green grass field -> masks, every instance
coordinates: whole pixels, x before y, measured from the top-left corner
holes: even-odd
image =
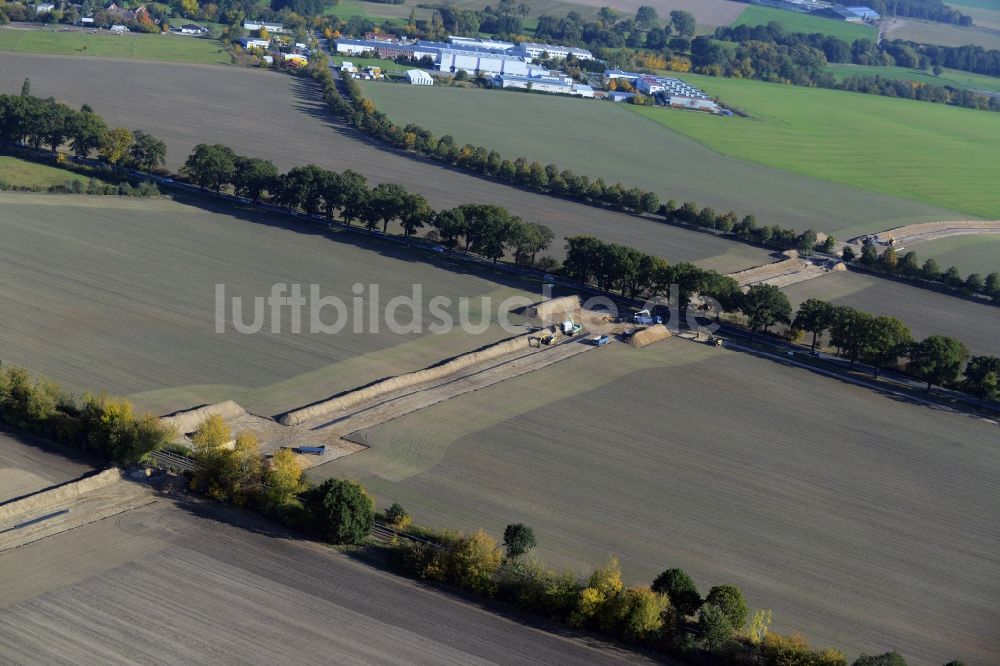
[[[397,73],[402,73],[413,67],[411,66],[398,64],[390,60],[375,58],[367,58],[347,55],[349,56],[333,56],[332,60],[338,67],[345,61],[350,62],[358,67],[373,66],[381,67],[384,72]]]
[[[813,16],[797,12],[788,11],[755,5],[751,5],[733,22],[732,26],[750,25],[749,26],[765,25],[773,21],[780,22],[787,32],[796,33],[820,33],[838,38],[850,43],[858,39],[875,39],[877,32],[875,27],[867,25],[850,23],[843,21]]]
[[[876,191],[917,200],[992,219],[1000,216],[1000,149],[1000,114],[915,101],[839,91],[774,84],[756,81],[686,76],[692,83],[751,113],[752,118],[733,118],[720,123],[718,118],[692,113],[677,113],[655,108],[628,107],[635,112],[689,136],[722,153],[750,161]]]
[[[95,34],[80,31],[66,32],[0,28],[0,51],[91,56],[145,60],[171,61],[198,64],[230,64],[231,58],[218,40],[168,34],[141,34],[113,35],[106,32]]]
[[[840,80],[850,76],[880,76],[885,78],[909,80],[930,85],[949,86],[960,89],[965,89],[1000,92],[1000,78],[956,70],[945,69],[940,76],[934,76],[931,72],[915,69],[896,67],[863,66],[847,64],[831,64],[826,68]]]
[[[60,185],[69,180],[87,181],[85,177],[68,170],[24,160],[15,157],[5,156],[0,156],[0,181],[14,186],[47,188],[56,185]]]
[[[522,155],[543,164],[551,162],[576,173],[646,188],[665,199],[690,200],[722,211],[753,212],[759,219],[803,230],[811,227],[845,237],[844,229],[856,227],[869,231],[961,214],[924,204],[773,169],[727,156],[688,137],[632,113],[628,107],[607,102],[508,91],[441,87],[418,87],[377,82],[364,84],[365,93],[398,124],[413,122],[439,135],[451,134],[459,144],[471,143],[493,148],[512,159]],[[748,121],[705,116],[691,112],[659,110],[650,117],[670,116],[682,124],[702,121],[707,127],[753,127]]]

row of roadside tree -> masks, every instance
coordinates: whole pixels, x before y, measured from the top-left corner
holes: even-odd
[[[357,129],[399,149],[409,151],[501,181],[550,195],[572,199],[586,204],[654,218],[670,223],[703,229],[748,243],[774,249],[795,249],[809,254],[815,250],[831,252],[836,241],[831,235],[820,240],[816,230],[800,232],[777,225],[760,224],[752,213],[741,216],[733,211],[719,212],[690,201],[679,204],[672,198],[663,203],[656,193],[618,183],[609,185],[600,178],[594,179],[562,169],[554,164],[542,165],[524,158],[508,159],[495,150],[469,144],[460,147],[451,136],[436,137],[428,130],[413,124],[397,126],[365,96],[358,81],[348,78],[340,80],[347,96],[342,95],[327,65],[317,61],[307,72],[323,86],[324,99],[332,111]],[[936,277],[930,280],[920,274],[899,272],[898,276],[919,284],[940,283]],[[985,288],[974,293],[992,296]]]
[[[26,144],[37,150],[47,147],[55,154],[62,145],[67,145],[77,157],[86,158],[96,153],[105,162],[113,167],[130,167],[150,173],[165,163],[166,147],[164,142],[142,130],[131,130],[121,127],[108,127],[104,120],[85,104],[79,111],[51,98],[44,99],[30,95],[30,81],[26,80],[19,95],[0,95],[0,146]]]

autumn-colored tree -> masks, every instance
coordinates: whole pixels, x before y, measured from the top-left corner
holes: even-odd
[[[206,451],[219,448],[229,443],[232,439],[231,430],[220,415],[216,414],[208,417],[200,424],[191,439],[196,448],[196,451]]]
[[[259,39],[266,40],[270,41],[270,35],[266,28],[260,27],[258,35]]]
[[[278,506],[287,503],[298,493],[302,490],[302,470],[293,452],[288,449],[280,449],[271,459],[271,464],[264,478],[264,494],[269,505]]]
[[[648,588],[629,588],[620,595],[616,607],[616,623],[621,634],[627,639],[646,639],[655,636],[663,627],[665,614],[670,609],[670,602],[667,595],[654,592]]]
[[[102,159],[112,165],[117,166],[123,159],[129,155],[134,139],[132,132],[126,128],[117,127],[109,130],[102,136],[99,147],[99,154]]]
[[[243,431],[237,435],[232,455],[234,459],[234,466],[235,477],[231,480],[230,495],[233,501],[238,504],[243,504],[252,496],[256,495],[260,492],[262,483],[262,463],[258,439],[255,433],[251,431]]]
[[[461,586],[492,596],[496,590],[494,575],[499,568],[502,561],[502,552],[495,538],[481,529],[469,536],[461,538],[456,545],[452,554],[452,579]]]
[[[577,626],[581,626],[602,618],[605,614],[606,607],[615,600],[624,587],[619,560],[615,557],[610,557],[604,565],[595,569],[588,581],[587,587],[581,591],[576,610],[572,614],[570,618],[571,623]]]

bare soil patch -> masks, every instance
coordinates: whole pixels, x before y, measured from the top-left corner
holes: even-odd
[[[679,566],[691,573],[702,591],[723,581],[738,584],[752,607],[773,608],[776,630],[802,630],[814,644],[839,646],[850,656],[899,649],[911,664],[938,664],[958,656],[970,662],[992,663],[998,659],[994,628],[1000,617],[1000,559],[993,544],[1000,536],[1000,502],[993,490],[1000,474],[996,426],[965,416],[916,405],[775,362],[674,339],[644,349],[612,348],[456,398],[365,432],[368,450],[311,471],[311,476],[356,477],[376,495],[379,507],[400,501],[418,522],[469,530],[482,527],[499,533],[507,523],[522,521],[536,529],[540,557],[556,567],[569,566],[581,571],[612,554],[621,556],[628,582],[647,583],[664,568]],[[615,366],[631,365],[633,360],[646,368],[614,379]]]

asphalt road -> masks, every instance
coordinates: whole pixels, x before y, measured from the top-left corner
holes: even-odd
[[[330,548],[297,539],[245,512],[201,501],[161,498],[155,504],[68,531],[0,555],[0,663],[87,663],[356,663],[441,664],[610,663],[643,661],[642,657],[586,636],[548,633],[517,617],[507,617],[453,595],[389,573]],[[4,438],[0,443],[0,454],[6,459],[20,455],[20,442]]]

